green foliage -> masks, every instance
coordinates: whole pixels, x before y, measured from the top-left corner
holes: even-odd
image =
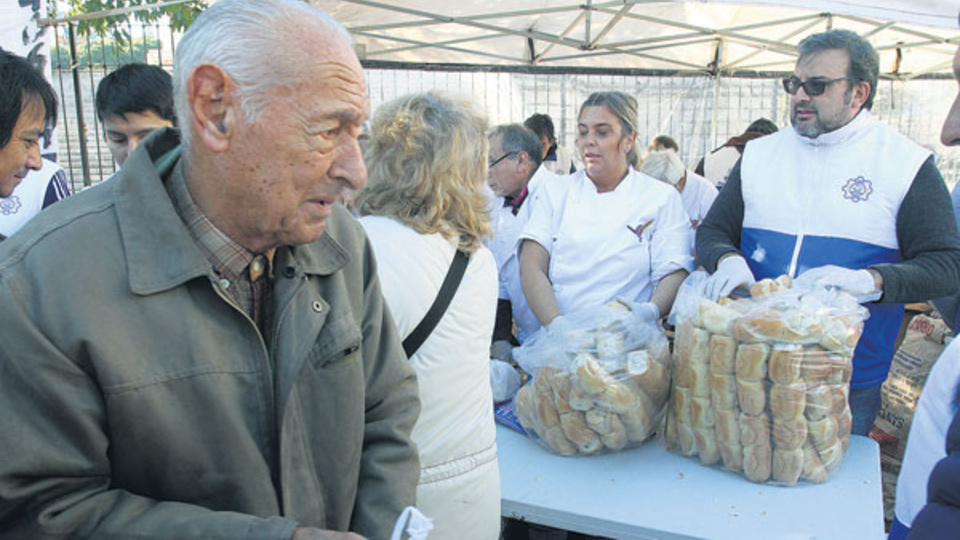
[[[121,65],[134,62],[147,63],[148,50],[160,48],[160,42],[154,38],[138,39],[121,43],[108,39],[98,39],[89,37],[85,40],[78,40],[77,49],[77,64],[81,69],[96,66],[111,70]],[[51,65],[54,70],[61,69],[69,69],[71,65],[69,46],[62,42],[60,47],[51,47]]]
[[[177,31],[186,29],[205,8],[208,0],[190,0],[183,3],[170,5],[158,8],[146,8],[128,13],[105,17],[100,17],[78,21],[77,30],[80,35],[111,35],[116,42],[123,45],[129,42],[130,36],[126,27],[131,18],[144,23],[152,23],[165,16],[169,18],[170,26]],[[69,16],[107,12],[112,10],[140,6],[149,6],[166,0],[68,0],[70,7]]]

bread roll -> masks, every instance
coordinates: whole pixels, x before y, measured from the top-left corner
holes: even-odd
[[[681,455],[689,456],[693,456],[697,455],[698,451],[696,444],[694,429],[692,426],[686,425],[679,421],[677,425],[678,431],[678,437]]]
[[[537,376],[549,382],[553,395],[555,405],[559,414],[575,411],[570,405],[570,391],[572,384],[570,381],[569,374],[564,372],[550,368],[541,368]]]
[[[653,417],[652,419],[650,409],[642,405],[642,399],[639,405],[634,408],[624,413],[620,414],[620,419],[625,429],[629,442],[641,442],[645,440],[652,434],[654,426]]]
[[[675,359],[675,367],[679,366],[679,364],[688,363],[692,349],[694,331],[695,327],[692,321],[685,320],[676,325],[676,330],[674,347]],[[682,386],[690,386],[687,383]]]
[[[603,392],[612,379],[609,374],[605,372],[593,356],[587,353],[582,352],[577,354],[572,364],[572,381],[580,390],[589,395],[594,396]]]
[[[820,448],[824,448],[832,444],[833,440],[838,439],[838,422],[833,416],[827,416],[822,419],[817,421],[812,421],[808,423],[808,427],[811,440],[816,447]]]
[[[815,384],[807,386],[805,402],[805,416],[810,421],[816,421],[821,419],[829,414],[833,407],[833,395],[829,386],[825,384]]]
[[[787,484],[795,484],[799,479],[803,470],[804,460],[804,451],[800,448],[790,450],[779,448],[773,450],[773,480]]]
[[[714,432],[712,428],[703,428],[695,427],[693,431],[698,454],[702,463],[709,466],[715,464],[720,460],[720,456],[718,447]]]
[[[821,461],[826,469],[831,474],[837,470],[843,457],[843,449],[840,441],[836,440],[834,444],[824,448],[817,448]]]
[[[701,299],[699,307],[699,314],[700,324],[708,331],[713,334],[730,335],[732,322],[741,314],[731,309],[706,299]]]
[[[804,351],[804,357],[802,369],[803,377],[808,383],[822,382],[827,380],[828,377],[833,370],[832,362],[830,358],[830,354],[817,346],[811,346]]]
[[[807,312],[801,309],[795,309],[787,312],[784,316],[782,333],[780,337],[781,341],[789,343],[812,344],[818,343],[822,338],[823,330],[821,318],[815,314]]]
[[[735,364],[735,370],[737,379],[747,381],[762,381],[766,375],[766,362],[771,347],[763,343],[752,343],[750,344],[741,344],[737,350]]]
[[[836,384],[848,384],[851,378],[853,369],[852,357],[846,356],[842,356],[837,352],[833,358],[833,368],[827,379],[828,382]]]
[[[756,342],[767,342],[779,340],[783,330],[783,321],[780,312],[768,309],[752,312],[737,319],[733,325],[733,336],[736,340],[747,343]]]
[[[738,404],[737,389],[735,376],[731,374],[720,374],[712,373],[710,376],[710,397],[713,407],[718,410],[722,409],[729,410],[737,409]]]
[[[678,422],[693,426],[692,403],[692,393],[689,388],[675,387],[672,396],[673,401],[672,405],[677,412]]]
[[[612,421],[617,415],[612,410],[597,407],[589,410],[584,413],[585,420],[590,429],[601,435],[610,433],[612,429],[611,425]]]
[[[536,434],[543,429],[539,424],[537,420],[537,412],[535,400],[535,392],[532,385],[528,384],[519,389],[514,399],[514,409],[523,428],[528,432]]]
[[[538,424],[544,428],[548,429],[559,426],[559,415],[555,405],[553,391],[549,381],[551,368],[540,368],[538,376],[534,378],[534,384],[536,411],[536,419]]]
[[[862,323],[858,320],[848,320],[845,316],[827,316],[823,318],[823,332],[821,340],[819,344],[824,348],[828,350],[837,352],[845,356],[852,356],[862,331]]]
[[[811,482],[820,483],[826,482],[829,478],[829,474],[821,461],[818,453],[812,445],[808,441],[802,448],[804,456],[803,473],[803,477]]]
[[[710,333],[701,329],[694,329],[691,344],[691,348],[689,360],[689,365],[694,365],[709,364],[709,355]]]
[[[554,452],[559,455],[566,456],[571,456],[577,454],[577,449],[572,442],[568,440],[559,426],[555,426],[539,434],[543,442]]]
[[[700,428],[712,428],[714,425],[714,411],[710,404],[710,400],[707,398],[694,397],[691,404],[692,422],[692,426]]]
[[[763,298],[771,294],[777,290],[779,290],[779,286],[771,278],[765,278],[755,282],[749,289],[751,297],[759,299]]]
[[[569,384],[568,389],[569,404],[572,409],[584,412],[588,411],[594,407],[595,402],[592,396],[585,393],[576,386],[572,384],[572,381],[568,375],[568,379]]]
[[[599,451],[602,447],[602,443],[597,433],[590,429],[585,420],[584,413],[578,411],[574,411],[560,416],[560,422],[563,432],[567,439],[575,445],[580,453],[587,454],[591,454]]]
[[[714,411],[715,429],[716,437],[719,444],[734,445],[740,445],[741,436],[740,434],[739,413],[732,410],[718,409]]]
[[[802,383],[787,385],[773,384],[770,389],[770,410],[774,417],[782,419],[802,419],[805,411],[805,401],[806,385]]]
[[[775,418],[773,421],[773,442],[776,447],[791,450],[801,448],[807,437],[807,422],[803,419],[781,419]]]
[[[788,274],[782,274],[775,279],[775,283],[779,286],[780,289],[787,289],[792,287],[793,283],[793,278]]]
[[[753,416],[741,413],[739,416],[740,432],[740,443],[744,446],[770,445],[770,432],[769,421],[766,415],[759,415]]]
[[[801,381],[801,370],[803,359],[803,350],[800,345],[790,344],[780,344],[773,347],[770,354],[769,367],[769,378],[776,383],[783,384],[793,384]]]
[[[771,460],[772,448],[768,445],[743,446],[743,462],[744,472],[748,479],[754,482],[766,482],[771,477],[772,458]]]
[[[738,401],[740,409],[745,413],[749,415],[759,415],[764,412],[766,400],[765,395],[765,383],[757,381],[746,381],[737,379]]]
[[[609,432],[601,435],[601,441],[605,447],[613,451],[619,451],[626,447],[628,441],[628,437],[624,426],[617,415],[613,415],[611,419]]]
[[[735,373],[735,360],[737,344],[730,336],[715,334],[711,336],[710,342],[709,363],[710,372],[720,374],[729,374],[731,375]]]
[[[709,379],[709,366],[708,362],[698,363],[691,362],[690,367],[690,388],[695,397],[708,398],[710,394]]]
[[[837,424],[837,436],[842,440],[847,440],[851,434],[852,428],[852,413],[848,406],[843,412],[835,417]]]
[[[736,471],[743,471],[743,447],[738,444],[726,444],[718,443],[718,448],[723,464],[728,469]]]
[[[831,397],[831,407],[829,413],[831,415],[840,415],[848,406],[849,386],[842,384],[837,385],[826,385],[829,389]]]
[[[664,433],[664,441],[668,450],[676,452],[680,452],[680,447],[678,435],[678,424],[676,415],[676,411],[672,408],[668,407],[663,427]],[[632,441],[632,440],[628,430],[628,439]]]
[[[609,408],[618,413],[623,413],[633,408],[637,405],[638,395],[629,389],[625,384],[611,379],[604,390],[596,397],[597,406],[605,407]]]
[[[629,353],[627,360],[627,368],[633,381],[639,389],[646,393],[655,404],[664,404],[669,392],[670,382],[670,376],[668,368],[661,363],[652,359],[648,359],[644,370],[638,372],[631,369],[631,355],[634,353]],[[639,364],[634,364],[635,369]]]

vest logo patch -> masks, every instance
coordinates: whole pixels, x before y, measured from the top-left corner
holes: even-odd
[[[0,214],[7,216],[14,214],[16,214],[22,205],[18,196],[15,195],[7,198],[0,198]]]
[[[869,196],[872,194],[873,190],[871,181],[866,179],[863,176],[859,176],[848,180],[842,189],[844,194],[844,198],[850,200],[855,203],[868,200]]]

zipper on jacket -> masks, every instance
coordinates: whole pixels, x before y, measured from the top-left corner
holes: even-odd
[[[814,162],[816,164],[814,172],[809,182],[807,182],[806,199],[804,202],[804,210],[803,219],[798,230],[794,248],[787,274],[788,273],[791,277],[797,277],[797,268],[799,256],[801,250],[805,239],[805,234],[809,227],[809,223],[813,212],[813,208],[816,196],[817,188],[821,181],[824,165],[821,154],[823,146],[815,143],[814,147],[815,151]]]

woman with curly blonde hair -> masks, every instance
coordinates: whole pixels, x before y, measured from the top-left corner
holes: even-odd
[[[416,506],[435,522],[432,536],[443,538],[496,539],[500,528],[500,499],[488,352],[493,329],[498,290],[496,266],[492,253],[481,243],[491,232],[484,187],[487,165],[486,120],[468,103],[433,92],[403,97],[381,106],[372,119],[370,136],[363,146],[369,184],[357,194],[356,205],[376,255],[383,292],[402,338],[410,335],[433,303],[458,250],[470,255],[465,273],[445,313],[409,361],[417,372],[423,410],[411,436],[420,450],[421,470]]]

